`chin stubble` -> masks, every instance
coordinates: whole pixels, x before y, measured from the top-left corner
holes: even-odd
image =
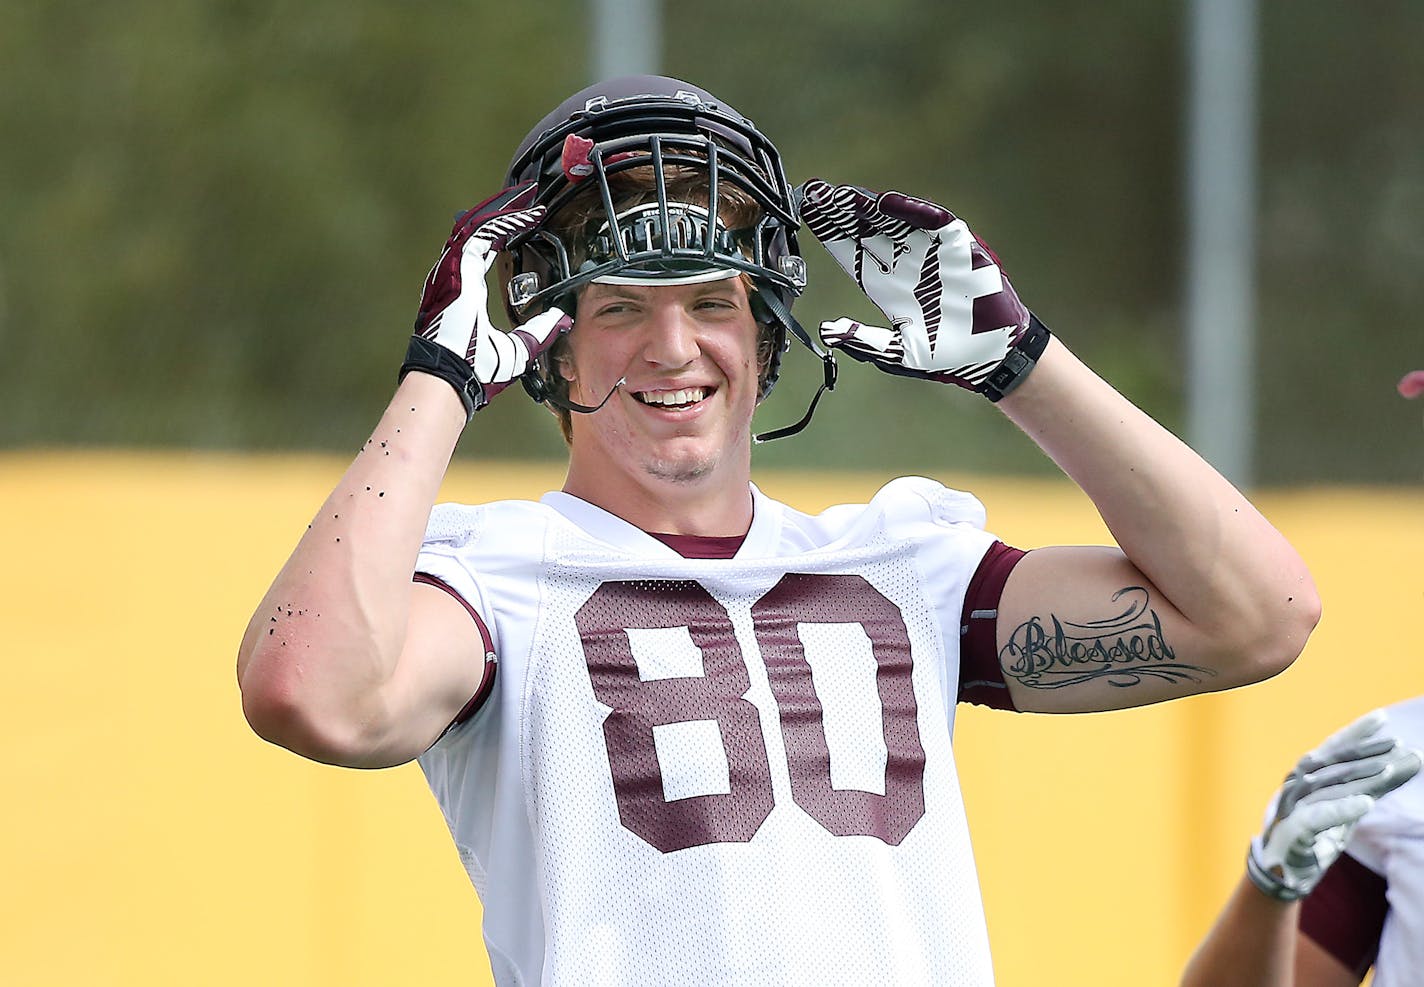
[[[653,460],[645,464],[645,471],[653,477],[675,483],[691,483],[707,475],[712,471],[713,464],[705,459],[694,462],[675,462],[664,460]]]

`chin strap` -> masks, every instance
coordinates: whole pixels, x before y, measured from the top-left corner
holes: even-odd
[[[804,344],[823,361],[823,379],[802,418],[791,425],[755,434],[752,441],[758,444],[797,434],[808,426],[820,399],[825,392],[835,388],[838,370],[834,354],[826,349],[805,330],[774,291],[762,291],[757,294],[776,318]]]
[[[586,405],[560,398],[550,392],[546,391],[537,399],[573,413],[586,414],[591,414],[601,409],[621,387],[625,386],[627,378],[621,377],[597,405]]]

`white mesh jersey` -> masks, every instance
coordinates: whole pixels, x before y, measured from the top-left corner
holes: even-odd
[[[500,662],[494,690],[479,714],[447,734],[419,759],[484,906],[484,936],[497,984],[606,985],[979,985],[992,983],[988,940],[951,742],[958,677],[961,609],[968,581],[991,543],[979,501],[926,479],[901,477],[864,505],[842,505],[810,517],[753,491],[754,522],[735,559],[689,560],[619,518],[566,494],[473,507],[441,504],[434,512],[417,568],[444,580],[483,616]]]
[[[1373,981],[1374,987],[1405,987],[1418,984],[1424,968],[1424,774],[1419,775],[1384,797],[1358,822],[1345,851],[1386,880],[1388,909],[1382,930]],[[1387,708],[1390,730],[1406,745],[1424,750],[1424,695]]]

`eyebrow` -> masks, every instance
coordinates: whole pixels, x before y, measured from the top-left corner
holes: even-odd
[[[640,286],[598,283],[588,284],[586,292],[593,293],[595,298],[611,297],[639,301],[645,298],[644,292],[655,289],[659,286]],[[695,297],[703,297],[716,294],[737,294],[733,289],[738,279],[723,279],[691,286],[696,289],[693,293]]]
[[[635,290],[635,286],[608,284],[590,283],[587,289],[588,293],[593,293],[595,297],[608,296],[632,299],[638,299],[642,296]]]
[[[704,283],[696,286],[699,290],[694,293],[700,296],[726,292],[736,295],[735,287],[740,281],[736,278],[724,278],[719,280]]]

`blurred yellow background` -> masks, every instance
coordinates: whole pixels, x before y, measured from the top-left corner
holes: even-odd
[[[252,608],[345,463],[340,457],[95,453],[0,453],[0,606],[5,674],[0,829],[0,982],[12,985],[391,985],[441,981],[488,983],[477,904],[418,768],[357,772],[314,765],[257,740],[242,720],[233,670],[236,645]],[[1325,599],[1325,617],[1302,660],[1278,679],[1246,690],[1127,712],[1061,718],[1020,716],[960,706],[956,739],[1001,986],[1170,984],[1235,880],[1267,797],[1299,754],[1363,710],[1424,691],[1424,653],[1413,631],[1424,605],[1424,490],[1321,489],[1261,492],[1255,500],[1308,557]],[[940,475],[986,501],[992,530],[1018,546],[1102,541],[1107,535],[1087,499],[1066,481]],[[446,498],[470,501],[537,494],[562,482],[561,467],[530,465],[493,469],[461,463],[447,477]],[[884,476],[762,473],[762,489],[805,510],[869,496]]]

